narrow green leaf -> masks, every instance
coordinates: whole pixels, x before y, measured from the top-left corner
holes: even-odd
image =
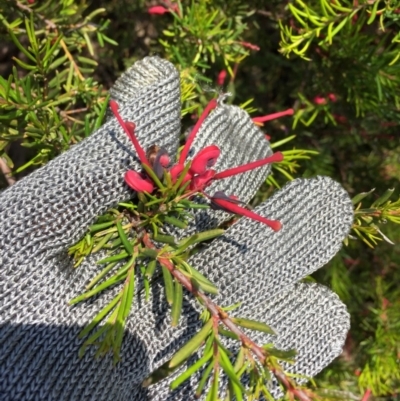
[[[270,356],[273,356],[279,359],[284,361],[293,362],[294,359],[297,354],[296,350],[295,349],[289,350],[279,350],[275,348],[270,348],[270,344],[266,344],[268,345],[261,347],[265,349]]]
[[[225,311],[231,311],[236,309],[240,307],[242,303],[243,302],[238,302],[234,304],[227,307],[225,307],[221,308]]]
[[[92,250],[91,254],[92,253],[95,253],[101,250],[104,246],[111,238],[113,234],[114,233],[110,233],[106,235],[96,244],[96,245]]]
[[[219,377],[219,370],[217,367],[214,371],[213,380],[211,387],[208,394],[206,398],[206,401],[218,401],[218,397]]]
[[[388,201],[392,195],[395,189],[394,188],[386,190],[384,194],[376,200],[375,200],[371,206],[372,208],[377,207],[378,207]]]
[[[16,57],[12,57],[12,58],[18,65],[27,70],[32,71],[37,69],[37,66],[35,65],[30,65],[20,60]]]
[[[213,350],[211,350],[207,353],[195,363],[188,368],[179,376],[174,380],[171,382],[170,387],[173,390],[180,386],[180,385],[188,379],[196,372],[209,360],[210,360],[213,355]]]
[[[203,282],[199,280],[194,277],[191,277],[191,283],[196,287],[194,288],[200,289],[207,293],[214,294],[218,294],[218,288],[213,285],[209,285],[207,282]]]
[[[162,266],[162,270],[164,281],[165,289],[165,293],[167,301],[170,305],[173,303],[174,295],[173,283],[172,276],[168,269],[166,267]]]
[[[236,375],[236,373],[228,357],[224,351],[220,348],[219,349],[220,361],[219,361],[222,368],[232,382],[232,386],[235,394],[237,398],[237,401],[241,401],[242,399],[242,393],[246,391],[245,390],[243,386],[240,382]]]
[[[218,332],[222,335],[230,338],[238,340],[239,338],[236,334],[219,326],[218,328]]]
[[[82,338],[86,337],[88,333],[102,321],[107,315],[116,305],[119,301],[122,295],[122,292],[119,292],[116,297],[93,318],[92,322],[88,325],[79,333],[78,338]]]
[[[104,277],[108,274],[107,273],[113,269],[117,263],[118,262],[113,262],[108,265],[97,275],[95,277],[86,287],[86,290],[88,290],[91,288],[99,281]]]
[[[22,45],[11,29],[8,32],[11,38],[14,43],[23,54],[24,54],[32,61],[36,64],[37,62],[36,58]]]
[[[212,328],[213,321],[210,319],[195,336],[190,339],[172,358],[169,363],[170,368],[177,366],[188,358],[199,348],[210,332]]]
[[[129,256],[127,252],[120,252],[122,253],[108,257],[96,262],[96,264],[103,264],[112,262],[117,261],[124,259]]]
[[[134,262],[137,255],[133,255],[128,262],[111,277],[107,280],[98,286],[91,290],[86,292],[71,300],[69,303],[71,305],[78,303],[87,299],[109,287],[125,279],[126,278],[126,274],[129,269]]]
[[[88,57],[78,56],[77,57],[78,61],[79,61],[84,64],[88,64],[93,66],[96,67],[97,67],[98,63],[95,60],[87,58]]]
[[[164,379],[172,374],[179,366],[179,365],[170,369],[169,364],[170,361],[168,361],[154,371],[142,382],[142,387],[147,387],[156,383]]]
[[[205,232],[198,233],[189,237],[186,237],[177,243],[177,247],[179,248],[183,247],[185,248],[191,245],[212,239],[219,236],[223,234],[225,230],[221,229],[212,229],[214,230],[203,231]]]
[[[108,93],[101,106],[101,107],[100,111],[94,125],[94,130],[97,130],[101,125],[107,110],[107,108],[109,101],[109,95]],[[126,204],[120,203],[120,205],[127,207],[132,207],[131,205],[127,206]]]
[[[157,186],[159,189],[163,189],[165,188],[151,167],[147,166],[149,165],[142,164],[142,166],[146,172]]]
[[[207,204],[204,204],[196,203],[185,200],[182,200],[177,204],[185,208],[190,209],[208,209],[211,207]]]
[[[172,326],[176,326],[178,325],[181,314],[182,309],[183,293],[183,289],[181,284],[176,280],[173,281],[175,281],[172,308],[171,312],[172,320]]]
[[[143,279],[143,283],[145,291],[145,300],[146,302],[149,300],[150,292],[150,287],[149,278],[145,275],[146,271],[146,266],[141,264],[140,269]]]
[[[234,368],[235,373],[238,373],[241,368],[242,368],[245,361],[245,350],[243,346],[240,349],[238,354],[237,355],[235,363]],[[240,376],[239,377],[240,379]]]
[[[205,291],[213,294],[217,294],[218,292],[218,288],[209,280],[197,270],[191,266],[187,265],[190,269],[190,272],[193,278],[197,281],[201,288],[205,290]]]
[[[161,203],[165,201],[165,199],[163,198],[157,198],[159,199],[155,199],[150,201],[145,204],[146,207],[153,206],[153,205]]]
[[[268,334],[274,335],[276,334],[269,326],[262,322],[241,318],[232,318],[232,321],[239,326],[258,331],[267,333]]]
[[[161,234],[157,233],[159,234],[153,236],[153,239],[158,242],[163,243],[169,244],[172,245],[176,245],[174,236]]]
[[[110,327],[110,325],[106,323],[105,325],[100,328],[87,340],[83,343],[78,352],[79,359],[80,358],[82,358],[88,346],[91,345],[107,331]],[[117,310],[116,308],[111,316],[116,316]]]
[[[214,364],[211,362],[204,371],[202,377],[196,390],[195,395],[198,399],[199,398],[202,392],[213,369]]]
[[[124,318],[125,319],[127,318],[130,312],[133,300],[134,291],[135,285],[135,271],[134,266],[132,266],[128,274],[129,281],[128,284],[128,290],[127,299],[125,307]]]
[[[187,228],[187,223],[180,220],[179,219],[172,216],[165,216],[164,219],[166,223],[173,225],[179,228],[183,229]]]
[[[52,46],[46,53],[42,61],[44,65],[45,65],[58,47],[60,42],[63,37],[63,35],[62,33],[58,33],[57,39],[55,41]]]
[[[143,257],[149,257],[153,259],[156,259],[158,255],[158,252],[156,250],[147,248],[144,248],[140,250],[140,256]]]
[[[115,224],[115,221],[111,221],[107,222],[98,224],[95,224],[89,227],[89,231],[92,233],[94,233],[100,231],[109,227],[110,227]]]
[[[148,264],[147,268],[146,269],[145,275],[149,278],[151,278],[153,275],[157,265],[157,261],[155,260],[151,260]]]
[[[367,22],[368,25],[372,24],[376,17],[379,3],[380,3],[380,0],[376,0],[374,3],[373,7],[371,11],[371,14]]]
[[[366,197],[374,191],[375,191],[375,187],[368,192],[365,192],[358,194],[354,197],[353,196],[352,201],[353,205],[355,205],[357,204]]]
[[[118,220],[116,226],[117,224],[117,228],[119,236],[121,239],[122,243],[124,246],[126,250],[129,255],[132,255],[133,251],[133,247],[131,243],[129,241],[122,227],[120,220]]]
[[[273,149],[281,146],[292,140],[297,136],[295,135],[291,135],[293,136],[290,136],[274,143],[271,143],[270,145],[271,149]]]
[[[115,239],[110,243],[108,243],[104,245],[104,248],[109,249],[113,249],[122,244],[122,241],[120,237],[119,237]],[[115,236],[115,233],[111,233],[112,236]]]
[[[191,162],[188,162],[185,166],[182,172],[178,178],[172,189],[172,192],[176,192],[180,187],[182,183],[184,178],[188,172],[190,168],[191,164]]]

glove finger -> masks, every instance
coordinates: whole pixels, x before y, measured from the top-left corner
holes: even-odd
[[[155,79],[159,74],[160,68],[165,68],[163,64],[169,64],[168,69],[172,69],[175,70],[175,68],[164,60],[160,59],[157,57],[147,57],[136,62],[121,75],[110,89],[110,97],[118,103],[122,107],[126,105],[142,91],[144,87],[150,86],[155,83]],[[177,71],[174,71],[174,75],[176,75]]]
[[[255,212],[263,216],[281,221],[283,226],[278,233],[260,223],[244,217],[229,228],[223,235],[212,242],[210,246],[197,254],[190,260],[191,264],[217,285],[220,290],[215,300],[225,306],[242,301],[242,309],[251,308],[257,303],[269,299],[289,285],[298,281],[324,265],[338,252],[350,229],[353,219],[353,206],[347,193],[338,183],[327,177],[318,177],[311,179],[298,179],[291,182],[264,203],[256,208]]]
[[[252,309],[245,317],[265,322],[275,330],[276,336],[254,331],[246,331],[253,341],[259,345],[273,343],[276,348],[283,350],[295,349],[297,352],[294,365],[286,363],[282,366],[286,372],[311,378],[332,362],[341,353],[350,325],[350,317],[345,306],[340,300],[337,295],[324,286],[317,284],[298,283],[278,294],[268,302],[255,304]],[[147,389],[146,398],[142,398],[145,391],[138,386],[136,399],[157,401],[155,400],[165,401],[194,399],[194,394],[201,376],[201,371],[175,390],[171,391],[169,387],[171,381],[182,373],[186,369],[183,367],[171,377]],[[281,398],[283,393],[275,379],[269,390],[276,400]],[[238,351],[238,343],[231,340],[226,345],[235,355]],[[221,387],[220,397],[223,398],[227,383],[225,378]],[[304,383],[306,379],[297,380]]]
[[[216,110],[205,120],[198,133],[191,148],[193,155],[205,147],[211,145],[216,145],[221,149],[221,154],[213,168],[217,171],[221,171],[238,166],[270,156],[273,153],[269,143],[262,131],[253,123],[248,113],[236,106],[226,105],[221,100]],[[222,191],[228,194],[235,194],[244,202],[248,202],[254,195],[268,175],[271,170],[271,166],[267,165],[254,170],[220,180],[216,180],[207,191],[212,194],[217,191]],[[227,124],[225,129],[217,129],[223,124]]]
[[[123,175],[129,167],[138,168],[138,163],[131,144],[116,120],[112,119],[91,136],[8,189],[1,194],[0,209],[0,264],[7,265],[12,270],[11,262],[20,257],[22,263],[34,264],[35,258],[48,259],[78,240],[96,218],[118,202],[131,197],[132,191],[124,184]],[[180,124],[179,74],[169,62],[156,58],[148,58],[138,63],[143,66],[150,65],[153,79],[149,79],[141,85],[141,89],[129,101],[120,112],[124,118],[135,122],[137,134],[144,149],[154,143],[161,143],[174,153],[177,149]]]

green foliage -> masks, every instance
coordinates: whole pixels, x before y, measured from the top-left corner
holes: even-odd
[[[400,225],[400,199],[394,202],[389,200],[395,189],[388,189],[382,196],[375,200],[369,208],[361,208],[363,199],[373,192],[373,189],[369,192],[360,194],[353,198],[353,203],[357,206],[355,212],[355,221],[352,228],[355,234],[363,240],[366,244],[372,248],[377,245],[377,241],[384,240],[393,245],[393,242],[382,233],[379,228],[379,224],[385,224],[389,221]]]
[[[0,34],[20,50],[19,56],[13,58],[14,65],[8,79],[0,77],[0,157],[5,157],[10,168],[14,167],[13,161],[7,155],[7,150],[12,142],[19,141],[22,146],[32,150],[33,158],[23,165],[15,169],[15,174],[32,165],[41,165],[84,138],[101,125],[104,115],[107,102],[107,94],[92,77],[97,64],[94,48],[107,42],[115,43],[104,34],[109,22],[99,19],[99,15],[104,13],[104,9],[97,9],[91,12],[86,11],[87,5],[79,5],[72,1],[53,2],[48,1],[38,6],[28,7],[18,2],[15,8],[9,8],[6,2],[4,10],[0,9]],[[96,26],[94,20],[100,22]],[[56,19],[47,19],[56,16]]]

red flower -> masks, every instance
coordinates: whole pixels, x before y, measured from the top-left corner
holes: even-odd
[[[221,70],[219,74],[218,73],[217,81],[217,85],[221,86],[223,85],[226,78],[227,74],[226,70]]]
[[[190,148],[201,125],[209,112],[217,106],[217,100],[213,99],[208,104],[190,134],[180,156],[178,163],[169,169],[171,180],[174,184],[181,177],[182,185],[190,180],[190,186],[183,195],[191,196],[197,193],[202,193],[210,198],[212,208],[223,210],[248,217],[267,225],[276,231],[281,228],[281,224],[277,221],[270,220],[258,215],[243,207],[239,206],[242,202],[232,195],[228,196],[221,192],[218,192],[211,198],[203,192],[214,180],[226,178],[258,168],[270,163],[282,161],[283,157],[282,153],[278,152],[263,159],[254,161],[243,165],[231,168],[221,172],[217,172],[212,169],[221,153],[219,147],[215,145],[211,145],[202,149],[196,154],[191,162],[189,171],[182,180],[181,174],[185,168],[184,164]],[[161,179],[170,162],[169,155],[165,149],[154,146],[149,151],[149,161],[135,134],[135,124],[131,122],[124,122],[118,111],[118,104],[114,101],[110,101],[111,108],[119,123],[131,140],[143,165],[150,166],[157,176]],[[155,186],[151,179],[146,175],[131,170],[125,173],[125,181],[131,188],[138,192],[146,192],[150,193],[154,191]],[[252,119],[256,122],[264,122],[287,115],[293,115],[293,108],[285,111]]]
[[[162,15],[168,12],[170,12],[170,10],[162,6],[155,6],[148,8],[148,10],[147,10],[149,14],[160,15]]]
[[[337,96],[333,93],[329,93],[328,96],[328,97],[332,102],[336,102],[338,100]]]
[[[314,103],[318,105],[323,105],[327,104],[327,99],[324,97],[319,96],[315,96],[313,100]]]

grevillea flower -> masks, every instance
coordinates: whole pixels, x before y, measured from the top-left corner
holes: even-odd
[[[147,10],[149,14],[158,15],[162,15],[171,11],[175,12],[179,14],[180,12],[178,4],[167,0],[163,1],[169,7],[167,8],[163,6],[153,6],[149,8]]]
[[[149,14],[158,15],[162,15],[168,12],[170,12],[170,10],[162,6],[155,6],[148,8],[148,10],[147,10]]]
[[[271,163],[283,161],[282,153],[278,152],[265,158],[219,172],[212,169],[216,163],[221,152],[218,146],[210,145],[200,150],[185,169],[185,162],[194,139],[207,115],[217,106],[217,100],[213,99],[208,104],[189,135],[180,155],[178,163],[169,168],[170,159],[166,149],[153,145],[146,154],[135,136],[135,124],[131,122],[124,122],[118,111],[118,104],[114,101],[110,101],[110,106],[119,123],[133,143],[141,163],[145,166],[148,174],[130,170],[125,173],[125,183],[137,192],[152,193],[156,187],[149,174],[156,180],[155,176],[161,180],[165,172],[169,173],[172,183],[179,181],[181,186],[185,186],[183,197],[191,197],[197,193],[201,193],[209,198],[213,209],[218,209],[248,217],[267,225],[277,232],[281,227],[281,223],[258,215],[240,204],[244,204],[233,195],[227,195],[222,192],[217,192],[212,196],[207,195],[204,191],[215,180],[223,179],[249,171]],[[252,118],[254,122],[260,123],[284,116],[293,114],[293,108],[285,111],[261,117]],[[148,171],[149,167],[154,173]],[[189,185],[185,184],[190,181]]]
[[[327,99],[324,97],[319,96],[315,96],[313,100],[314,103],[318,105],[323,105],[327,104]]]
[[[227,75],[227,71],[225,70],[221,70],[218,75],[217,80],[217,84],[220,86],[222,86],[224,83]]]

